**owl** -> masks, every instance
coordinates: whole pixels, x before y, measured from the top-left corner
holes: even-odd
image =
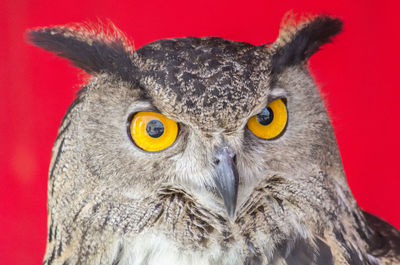
[[[215,37],[162,39],[136,49],[117,28],[101,29],[79,24],[33,29],[26,34],[33,44],[67,59],[91,75],[62,119],[53,150],[48,182],[48,241],[43,265],[95,264],[100,265],[262,265],[379,265],[400,264],[400,232],[378,218],[359,209],[347,184],[333,130],[323,102],[307,66],[308,59],[324,44],[331,41],[342,29],[342,20],[322,14],[298,20],[289,15],[283,21],[278,38],[275,42],[259,46]]]

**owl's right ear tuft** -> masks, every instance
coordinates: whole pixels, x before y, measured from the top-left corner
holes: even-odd
[[[124,80],[129,80],[132,76],[133,71],[136,69],[135,60],[136,55],[133,47],[121,32],[112,25],[106,31],[104,28],[96,29],[83,24],[73,24],[66,26],[59,26],[29,30],[26,34],[28,41],[34,45],[40,47],[57,55],[68,59],[75,65],[88,73],[93,75],[106,72],[118,75]]]

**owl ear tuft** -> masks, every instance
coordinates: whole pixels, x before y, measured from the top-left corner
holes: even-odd
[[[341,32],[343,23],[340,19],[324,15],[321,15],[309,18],[302,18],[298,19],[292,12],[288,12],[283,18],[278,38],[272,45],[270,48],[272,53],[272,74],[278,74],[286,67],[300,64],[307,60],[312,55],[319,50],[320,46],[331,41],[333,36]]]
[[[136,68],[134,63],[136,55],[133,47],[126,38],[115,26],[111,24],[107,27],[100,27],[96,28],[92,26],[84,24],[72,24],[65,26],[59,26],[29,30],[26,34],[28,41],[34,45],[54,53],[59,56],[67,58],[75,65],[88,73],[93,75],[105,72],[118,75],[123,79],[128,81],[131,76],[132,72]]]

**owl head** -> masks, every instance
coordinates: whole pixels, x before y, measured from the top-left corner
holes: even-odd
[[[29,32],[28,37],[33,44],[67,59],[91,75],[89,82],[80,90],[76,99],[67,112],[60,128],[54,149],[49,175],[49,207],[72,207],[68,200],[86,200],[117,193],[131,199],[143,198],[167,185],[181,189],[206,207],[226,216],[234,217],[236,208],[244,202],[261,181],[276,174],[289,178],[300,178],[305,175],[322,173],[331,176],[340,185],[345,185],[340,158],[332,128],[322,100],[307,67],[308,58],[340,31],[343,23],[338,19],[327,16],[318,16],[297,21],[289,16],[282,24],[279,36],[275,42],[259,46],[213,37],[197,38],[193,37],[158,40],[135,50],[125,36],[117,30],[94,29],[78,24],[37,29]],[[300,189],[312,191],[311,183],[304,182]]]

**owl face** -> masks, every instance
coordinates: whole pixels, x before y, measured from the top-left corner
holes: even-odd
[[[256,185],[268,175],[279,174],[295,177],[300,172],[313,172],[317,168],[325,172],[332,170],[340,171],[341,167],[331,126],[318,92],[306,68],[301,65],[289,65],[278,74],[273,75],[276,46],[258,46],[216,38],[191,38],[160,40],[140,48],[130,62],[135,63],[128,78],[114,73],[99,74],[92,78],[79,97],[82,102],[79,113],[74,119],[75,126],[72,133],[78,161],[83,165],[81,178],[91,178],[81,180],[111,191],[118,190],[132,197],[139,198],[153,191],[157,186],[172,183],[183,187],[220,213],[224,213],[224,205],[230,215],[234,215],[236,205],[244,202]],[[151,128],[161,130],[161,134],[150,134]],[[282,123],[276,128],[269,128],[277,122]],[[141,121],[137,122],[139,114],[143,114]],[[140,140],[134,135],[142,133]],[[275,131],[272,136],[267,136],[271,131]],[[166,137],[170,139],[164,143]]]

